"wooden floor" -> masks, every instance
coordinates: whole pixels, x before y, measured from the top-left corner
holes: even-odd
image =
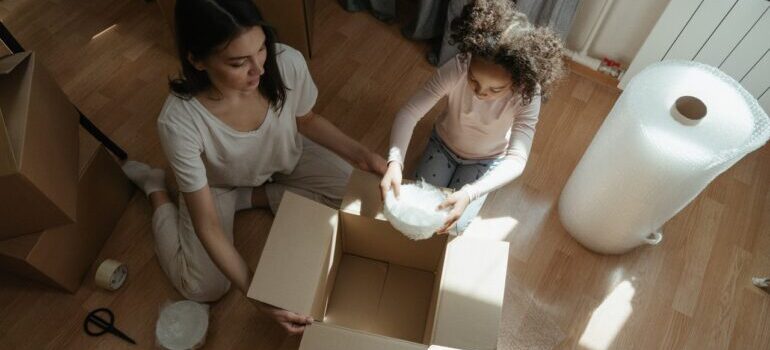
[[[713,182],[702,195],[666,225],[664,241],[658,246],[643,248],[622,256],[602,256],[589,252],[570,238],[557,219],[556,202],[564,183],[619,94],[616,90],[573,73],[543,109],[530,162],[522,178],[491,196],[473,231],[482,232],[490,226],[512,245],[499,349],[770,349],[770,295],[750,285],[752,275],[770,275],[770,146],[754,152]],[[155,130],[155,119],[167,93],[166,78],[176,70],[170,35],[156,4],[137,0],[5,0],[0,3],[0,17],[28,49],[36,50],[75,104],[135,158],[161,167],[166,165]],[[154,324],[162,304],[181,298],[167,281],[155,258],[150,227],[151,210],[146,199],[137,194],[100,256],[124,261],[131,271],[126,286],[114,293],[95,288],[90,276],[73,295],[0,273],[0,349],[111,349],[130,348],[115,337],[88,338],[80,329],[87,310],[105,306],[114,309],[119,327],[139,342],[139,348],[154,348]],[[424,58],[426,45],[402,39],[397,25],[384,25],[365,13],[348,14],[333,0],[318,0],[317,5],[315,55],[309,66],[321,93],[315,109],[358,140],[384,154],[389,130],[395,112],[433,71]],[[255,311],[240,294],[232,292],[213,306],[207,349],[296,349],[299,339],[284,337],[279,329]],[[236,244],[251,267],[257,264],[272,218],[262,210],[239,214],[236,221]],[[437,108],[418,127],[408,162],[413,164],[436,114]]]

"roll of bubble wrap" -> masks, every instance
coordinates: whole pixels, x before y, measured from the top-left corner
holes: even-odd
[[[657,244],[662,238],[662,226],[689,203],[716,177],[749,153],[764,145],[770,136],[770,121],[756,100],[734,80],[714,67],[691,61],[662,61],[646,68],[635,76],[616,102],[565,185],[559,201],[559,215],[564,226],[572,236],[589,249],[605,254],[619,254],[644,244]]]

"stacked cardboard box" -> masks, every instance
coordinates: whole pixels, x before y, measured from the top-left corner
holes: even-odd
[[[76,215],[76,200],[78,145],[78,113],[61,90],[37,61],[34,53],[20,53],[3,58],[0,62],[0,118],[2,125],[0,132],[0,192],[2,196],[0,203],[0,239],[5,239],[60,225],[74,222]]]
[[[508,243],[468,237],[450,237],[443,235],[420,241],[410,240],[394,229],[382,216],[377,177],[357,171],[352,175],[341,210],[335,210],[288,192],[284,195],[248,292],[248,297],[268,304],[313,317],[317,321],[307,328],[299,348],[303,350],[363,349],[438,349],[445,347],[460,349],[496,349],[508,260]],[[298,212],[303,213],[303,220],[295,220]]]
[[[124,175],[115,159],[100,146],[94,146],[95,142],[79,143],[78,128],[79,114],[58,86],[37,61],[34,53],[26,52],[0,58],[0,118],[2,125],[0,132],[0,248],[0,268],[74,292],[122,214],[133,192],[133,187]]]

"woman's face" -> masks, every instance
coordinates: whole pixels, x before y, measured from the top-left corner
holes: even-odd
[[[489,61],[472,56],[467,76],[469,84],[473,90],[477,98],[481,100],[493,100],[506,95],[510,89],[512,84],[509,72],[501,66]]]
[[[261,76],[264,72],[264,65],[267,53],[264,31],[258,25],[248,29],[232,40],[223,48],[201,61],[191,61],[195,68],[206,71],[213,85],[221,91],[226,90],[244,92],[252,92],[258,89]]]

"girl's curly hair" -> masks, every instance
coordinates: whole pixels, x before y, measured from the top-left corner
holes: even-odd
[[[548,97],[553,88],[566,72],[563,60],[564,49],[561,40],[547,27],[536,28],[530,24],[524,14],[516,10],[513,0],[475,0],[464,7],[460,16],[451,22],[451,43],[456,45],[466,60],[471,55],[491,61],[503,67],[510,73],[514,87],[518,89],[525,103],[530,103],[533,97],[538,94]]]

